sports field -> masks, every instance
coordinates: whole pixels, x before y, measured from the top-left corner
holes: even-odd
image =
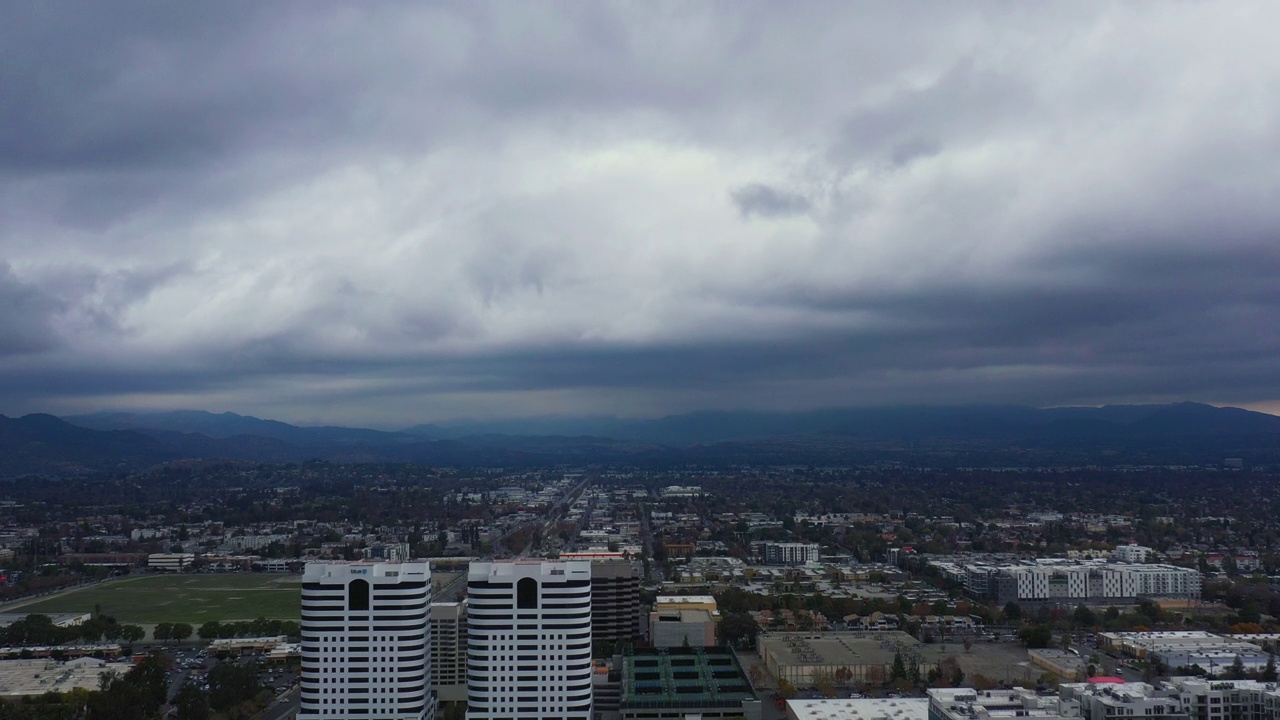
[[[167,622],[183,622],[198,626],[207,621],[253,620],[259,617],[297,621],[300,616],[300,575],[255,574],[196,574],[152,575],[130,578],[78,589],[62,595],[39,600],[12,610],[21,612],[40,613],[91,612],[99,604],[103,614],[114,616],[120,623],[149,624]]]

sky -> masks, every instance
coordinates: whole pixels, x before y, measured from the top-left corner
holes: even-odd
[[[398,427],[420,422],[548,415],[654,416],[703,409],[778,410],[892,404],[1014,403],[1041,406],[1192,400],[1280,411],[1280,45],[1280,5],[1273,2],[1041,3],[515,2],[18,2],[0,7],[0,414],[194,408],[296,421]]]

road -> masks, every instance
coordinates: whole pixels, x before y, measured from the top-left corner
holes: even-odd
[[[282,720],[295,717],[300,708],[300,688],[295,686],[273,701],[273,705],[258,715],[254,720]]]

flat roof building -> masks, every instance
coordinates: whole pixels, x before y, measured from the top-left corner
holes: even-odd
[[[762,706],[736,657],[730,649],[721,647],[705,648],[675,648],[632,654],[623,658],[621,709],[622,720],[656,720],[694,716],[705,718],[743,717],[747,720],[761,720]]]
[[[928,720],[929,699],[925,698],[861,698],[857,699],[792,699],[786,701],[786,716],[788,720]]]

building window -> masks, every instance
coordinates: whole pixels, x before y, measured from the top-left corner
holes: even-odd
[[[350,582],[348,589],[348,611],[365,611],[369,610],[370,596],[370,590],[369,583],[361,578]]]
[[[521,578],[517,584],[517,591],[516,595],[517,609],[538,609],[538,586],[537,581],[533,578]]]

